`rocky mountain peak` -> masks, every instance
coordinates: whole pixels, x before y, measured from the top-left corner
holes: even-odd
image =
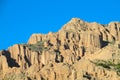
[[[120,50],[120,23],[118,22],[113,22],[106,25],[99,24],[95,22],[91,23],[86,22],[77,18],[73,18],[67,23],[57,32],[56,33],[50,32],[47,34],[33,34],[28,41],[28,43],[22,44],[16,44],[6,50],[0,51],[0,80],[8,80],[6,79],[13,80],[112,80],[118,80],[120,79],[119,75],[120,71],[119,72],[119,67],[115,67],[120,65],[117,63],[119,62]],[[107,69],[105,68],[109,68],[109,70]]]
[[[87,22],[84,21],[79,19],[80,18],[72,18],[69,22],[62,27],[62,30],[67,30],[72,29],[73,30],[77,30],[77,28],[83,27],[87,25]]]
[[[68,22],[72,23],[76,23],[85,22],[79,18],[73,18]]]

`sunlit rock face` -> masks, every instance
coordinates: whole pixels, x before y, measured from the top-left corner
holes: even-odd
[[[24,44],[16,44],[8,48],[8,50],[4,50],[0,51],[0,80],[8,79],[8,78],[12,80],[118,80],[120,79],[117,73],[113,70],[108,70],[103,67],[99,66],[96,66],[93,62],[97,60],[97,59],[102,60],[111,60],[116,63],[119,62],[119,55],[120,29],[120,23],[118,22],[112,22],[107,25],[105,25],[99,24],[95,22],[91,23],[83,21],[78,18],[72,18],[69,22],[62,27],[58,32],[54,33],[50,32],[47,34],[33,34],[28,41],[28,43]]]

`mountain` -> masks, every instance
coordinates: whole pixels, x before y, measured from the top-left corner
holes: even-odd
[[[8,48],[8,50],[1,50],[0,53],[0,80],[120,80],[120,62],[119,64],[120,58],[119,60],[120,54],[120,22],[112,22],[106,25],[96,23],[96,22],[89,23],[79,19],[80,18],[72,18],[69,22],[62,27],[58,32],[54,33],[50,32],[47,34],[33,34],[30,38],[26,44],[16,44]]]

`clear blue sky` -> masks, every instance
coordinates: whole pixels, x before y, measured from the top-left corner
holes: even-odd
[[[11,46],[16,43],[26,43],[32,33],[47,33],[50,31],[55,32],[59,30],[62,26],[72,18],[75,17],[81,18],[81,19],[86,21],[91,22],[95,21],[99,23],[106,24],[112,21],[120,21],[120,0],[0,0],[0,49],[7,49],[7,47]]]

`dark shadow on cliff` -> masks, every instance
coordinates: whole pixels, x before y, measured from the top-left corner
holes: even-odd
[[[107,41],[102,41],[102,47],[101,45],[102,48],[108,45],[110,43]]]
[[[32,65],[28,58],[27,59],[26,52],[26,46],[23,46],[24,50],[24,58],[26,62],[27,62],[29,67]]]
[[[20,67],[18,63],[17,63],[15,59],[11,58],[10,52],[4,50],[2,53],[2,56],[3,54],[6,58],[8,63],[8,66],[12,68],[13,67]]]

